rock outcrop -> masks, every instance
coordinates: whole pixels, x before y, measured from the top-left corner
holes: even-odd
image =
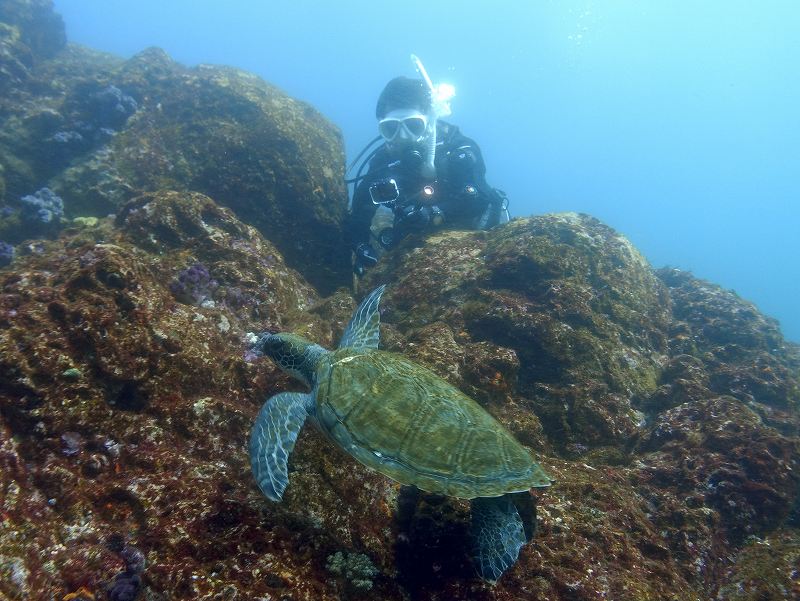
[[[6,202],[12,210],[21,198],[46,186],[63,199],[65,218],[103,216],[116,212],[126,201],[143,193],[164,190],[195,191],[209,195],[268,237],[293,267],[306,271],[305,276],[326,294],[349,281],[349,251],[341,231],[348,205],[343,176],[344,154],[340,132],[314,109],[253,75],[233,68],[204,65],[190,69],[173,62],[162,50],[148,49],[126,61],[81,47],[46,44],[42,37],[58,35],[51,23],[61,19],[43,10],[49,2],[5,2],[7,37],[4,48],[5,61],[24,63],[24,76],[13,77],[14,65],[7,67],[10,90],[0,101],[0,159]],[[0,216],[0,240],[16,243],[40,231],[28,231],[7,212]]]

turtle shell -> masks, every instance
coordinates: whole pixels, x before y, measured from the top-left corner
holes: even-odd
[[[358,350],[343,348],[331,353],[320,362],[316,389],[316,418],[321,428],[346,451],[362,463],[403,484],[414,485],[423,490],[463,498],[488,497],[550,485],[550,480],[523,446],[500,424],[476,402],[429,370],[396,354],[377,350]]]

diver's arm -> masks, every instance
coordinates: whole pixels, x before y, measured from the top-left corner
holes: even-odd
[[[479,147],[473,142],[476,159],[473,173],[474,185],[476,189],[476,205],[473,209],[477,209],[480,213],[473,224],[476,229],[485,230],[507,221],[507,197],[489,184],[485,178],[486,168]]]
[[[362,276],[366,268],[371,267],[377,263],[378,257],[370,242],[370,226],[377,207],[372,201],[369,192],[370,181],[364,179],[359,183],[354,194],[351,210],[347,222],[347,230],[353,254],[353,271],[358,276]]]
[[[377,206],[373,203],[369,193],[369,188],[371,184],[371,179],[365,177],[356,188],[353,198],[351,210],[348,220],[347,228],[349,240],[353,251],[361,244],[369,244],[370,240],[370,226]]]
[[[486,182],[485,175],[486,168],[480,149],[474,141],[460,134],[448,152],[447,159],[447,171],[448,175],[447,194],[439,205],[445,215],[445,220],[463,227],[468,225],[477,229],[487,229],[499,223],[503,207],[503,200],[494,189]]]

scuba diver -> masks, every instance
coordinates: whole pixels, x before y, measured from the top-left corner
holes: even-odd
[[[434,86],[418,58],[412,54],[412,60],[422,78],[397,77],[388,82],[378,98],[376,109],[379,134],[355,159],[354,164],[376,143],[383,142],[362,161],[355,178],[346,181],[355,185],[347,227],[354,255],[353,269],[356,276],[361,276],[366,268],[373,266],[383,252],[411,233],[430,231],[437,228],[474,229],[483,230],[508,221],[507,199],[504,193],[488,185],[485,179],[485,166],[480,150],[474,141],[460,133],[457,127],[439,119],[450,114],[449,101],[455,90],[446,84]],[[368,163],[367,173],[361,175]]]

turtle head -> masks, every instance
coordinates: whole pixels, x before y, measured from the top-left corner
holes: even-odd
[[[266,334],[259,339],[256,346],[257,350],[269,357],[283,370],[312,387],[314,386],[315,374],[321,355],[326,352],[322,347],[309,341],[302,337],[291,333],[279,333],[275,334]]]

